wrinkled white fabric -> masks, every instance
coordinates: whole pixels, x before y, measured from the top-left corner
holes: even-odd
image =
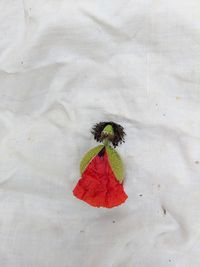
[[[75,1],[67,0],[0,0],[0,193],[0,267],[191,267],[200,267],[200,261],[200,71],[200,2],[196,0],[157,0],[153,1],[141,0],[96,0]],[[109,210],[93,208],[75,198],[71,193],[79,178],[79,162],[85,151],[96,145],[90,133],[90,129],[95,122],[112,120],[124,126],[127,134],[126,143],[118,148],[126,167],[126,178],[124,186],[129,198],[124,205]]]

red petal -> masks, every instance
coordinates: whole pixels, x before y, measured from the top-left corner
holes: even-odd
[[[74,190],[73,193],[76,197],[84,201],[93,206],[98,207],[102,207],[111,208],[119,205],[123,203],[128,197],[124,191],[123,184],[121,184],[117,181],[111,168],[108,159],[106,151],[103,156],[100,157],[99,155],[95,156],[89,164],[86,169],[83,173]]]

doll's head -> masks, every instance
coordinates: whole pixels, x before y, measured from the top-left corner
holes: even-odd
[[[124,129],[122,126],[111,121],[107,122],[100,122],[94,125],[91,132],[94,136],[94,138],[97,142],[101,142],[105,140],[106,139],[110,141],[113,145],[115,147],[122,143],[123,142],[125,142],[124,138],[125,134]]]

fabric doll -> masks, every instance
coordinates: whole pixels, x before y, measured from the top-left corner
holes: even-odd
[[[82,200],[95,207],[100,207],[111,208],[119,205],[126,201],[127,197],[128,197],[124,191],[123,186],[124,174],[124,170],[122,161],[118,153],[114,148],[123,142],[125,133],[123,127],[113,122],[100,122],[95,125],[92,129],[92,134],[94,135],[94,139],[98,142],[104,143],[93,148],[86,153],[81,161],[80,165],[80,169],[81,177],[78,182],[73,191],[74,196]]]

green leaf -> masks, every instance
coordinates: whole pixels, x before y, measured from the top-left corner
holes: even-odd
[[[87,152],[86,153],[82,159],[80,163],[80,173],[82,174],[90,162],[101,150],[102,148],[103,150],[104,145],[100,145],[98,146],[93,148]]]
[[[108,155],[108,159],[112,170],[117,180],[118,180],[121,184],[124,178],[124,170],[123,163],[119,155],[115,149],[109,146],[107,146],[106,149],[106,151]]]
[[[103,132],[111,135],[114,135],[113,127],[112,126],[108,124],[103,130]]]

